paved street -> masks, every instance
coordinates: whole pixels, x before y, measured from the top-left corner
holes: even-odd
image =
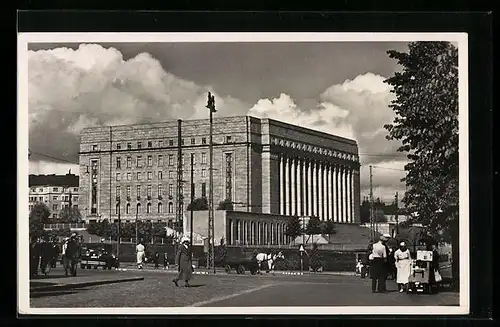
[[[395,292],[396,286],[392,281],[388,281],[389,294],[372,294],[370,290],[370,280],[353,276],[321,275],[304,275],[300,276],[275,274],[275,276],[268,274],[259,276],[218,273],[217,275],[196,275],[191,283],[193,287],[189,288],[175,287],[171,281],[174,276],[172,272],[161,270],[138,271],[129,269],[125,271],[80,270],[80,276],[95,276],[97,280],[107,276],[143,276],[145,280],[42,293],[31,296],[31,307],[160,307],[183,306],[351,306],[382,306],[386,305],[411,306],[458,305],[459,299],[457,293],[443,292],[437,295],[409,295]],[[52,275],[61,274],[56,268]]]

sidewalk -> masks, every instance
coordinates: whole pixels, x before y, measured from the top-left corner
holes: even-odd
[[[30,280],[30,292],[37,292],[48,291],[63,290],[93,286],[107,284],[119,283],[126,282],[144,280],[144,277],[140,276],[130,277],[113,275],[115,276],[87,276],[65,277],[46,278],[38,280]]]

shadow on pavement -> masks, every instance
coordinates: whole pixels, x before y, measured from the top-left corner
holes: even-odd
[[[31,280],[37,280],[50,279],[63,278],[67,278],[64,274],[60,275],[53,275],[49,274],[47,275],[40,275],[31,277]]]
[[[203,287],[207,285],[204,284],[190,284],[190,286],[188,287],[192,288]]]

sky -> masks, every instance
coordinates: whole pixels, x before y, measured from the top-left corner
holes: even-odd
[[[358,142],[361,165],[361,198],[369,195],[369,165],[373,166],[373,196],[392,203],[396,191],[402,197],[405,187],[400,180],[404,175],[405,155],[396,151],[400,143],[386,140],[387,131],[382,127],[394,120],[394,113],[388,106],[393,98],[390,87],[383,81],[400,69],[395,60],[388,57],[387,50],[407,51],[407,43],[366,42],[267,43],[143,43],[29,44],[28,65],[29,122],[30,174],[66,174],[69,169],[78,174],[79,134],[84,127],[103,126],[182,119],[206,118],[206,95],[209,90],[216,95],[217,116],[251,115],[262,118],[267,117],[353,139]]]

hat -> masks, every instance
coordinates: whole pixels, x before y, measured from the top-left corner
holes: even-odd
[[[400,244],[401,248],[402,247],[406,246],[406,244],[403,240]]]
[[[391,236],[390,234],[383,234],[384,237],[388,239],[392,237]]]
[[[190,242],[190,239],[188,237],[184,236],[183,236],[180,241],[180,243]]]
[[[71,238],[73,238],[77,236],[77,233],[72,233],[71,236]]]

